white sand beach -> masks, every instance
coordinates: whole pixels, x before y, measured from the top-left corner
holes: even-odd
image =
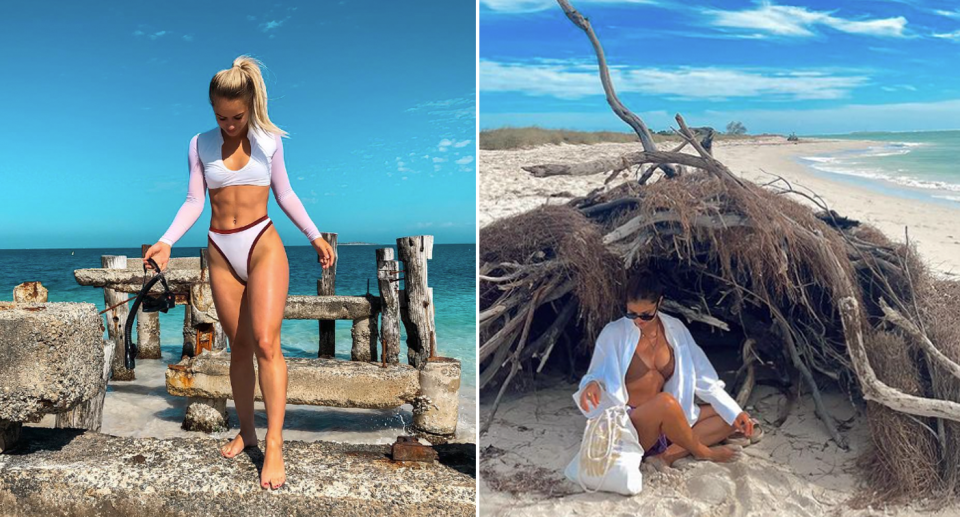
[[[587,494],[563,477],[563,469],[578,449],[585,422],[571,397],[577,386],[566,380],[540,381],[540,390],[507,394],[488,433],[480,436],[481,515],[628,515],[661,516],[699,515],[800,516],[841,515],[868,516],[880,515],[935,516],[960,515],[960,504],[934,510],[914,504],[875,508],[851,505],[859,490],[856,459],[871,446],[869,428],[864,414],[857,415],[843,433],[851,447],[845,452],[830,441],[807,396],[795,407],[779,429],[771,425],[785,399],[773,388],[758,385],[745,409],[762,423],[766,434],[760,442],[744,449],[741,458],[734,463],[722,464],[683,459],[665,474],[643,466],[644,488],[640,495],[627,497],[607,493]],[[796,144],[779,137],[715,143],[714,155],[741,177],[765,184],[779,174],[797,187],[809,187],[842,215],[873,224],[890,237],[903,242],[905,226],[927,265],[941,276],[960,275],[960,206],[924,202],[880,191],[870,186],[838,181],[804,166],[797,158],[871,146],[867,141],[805,140]],[[607,176],[534,178],[519,167],[549,163],[577,163],[637,150],[639,144],[551,145],[516,151],[481,151],[479,157],[479,220],[481,227],[548,202],[559,204],[602,185]],[[829,412],[842,419],[854,417],[856,410],[841,392],[824,393]],[[481,398],[479,424],[486,422],[492,399]]]

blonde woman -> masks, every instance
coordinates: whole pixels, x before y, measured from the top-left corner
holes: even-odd
[[[216,73],[209,84],[209,100],[217,121],[217,127],[192,137],[188,149],[189,184],[187,197],[168,230],[146,253],[146,258],[153,258],[161,270],[165,270],[173,244],[196,222],[202,212],[208,187],[212,209],[208,241],[210,281],[217,313],[231,348],[230,377],[241,432],[219,450],[224,457],[232,458],[248,447],[257,447],[258,440],[254,425],[254,354],[258,365],[260,386],[268,419],[265,457],[260,476],[261,488],[277,489],[285,483],[285,474],[282,453],[282,429],[285,411],[287,384],[287,367],[281,352],[280,330],[288,291],[289,269],[283,242],[267,214],[267,203],[271,186],[277,202],[284,212],[305,235],[319,255],[322,267],[329,267],[335,259],[331,246],[323,239],[291,187],[284,163],[281,136],[287,134],[270,121],[267,111],[267,95],[258,60],[247,56],[234,59],[232,67]]]

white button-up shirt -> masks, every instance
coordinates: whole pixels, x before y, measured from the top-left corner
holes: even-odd
[[[695,396],[710,404],[725,422],[732,425],[737,416],[743,411],[737,403],[724,389],[725,383],[719,379],[715,370],[684,324],[680,320],[660,311],[657,316],[662,320],[667,343],[673,348],[675,363],[674,373],[663,386],[663,391],[672,394],[679,403],[691,428],[699,418],[700,408],[695,402]],[[573,396],[577,405],[587,418],[595,417],[601,408],[609,405],[602,402],[601,407],[585,411],[580,407],[580,397],[587,384],[597,380],[612,404],[625,405],[630,400],[625,383],[625,377],[637,347],[640,331],[631,319],[623,317],[606,325],[598,337],[588,370],[580,382],[579,389]]]

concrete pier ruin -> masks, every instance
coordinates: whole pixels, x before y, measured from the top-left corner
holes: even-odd
[[[65,515],[160,516],[175,515],[334,515],[473,516],[476,511],[476,444],[441,444],[457,431],[460,361],[437,356],[432,290],[426,286],[426,263],[433,239],[404,237],[410,262],[402,271],[385,248],[377,252],[377,279],[389,292],[386,304],[377,295],[337,296],[326,286],[318,296],[288,296],[283,318],[321,321],[319,358],[288,358],[288,403],[376,409],[413,405],[413,431],[434,439],[437,462],[394,462],[390,446],[287,441],[283,445],[287,482],[279,491],[262,490],[258,484],[265,443],[228,461],[219,454],[219,441],[205,437],[165,439],[116,437],[99,433],[107,383],[135,379],[133,370],[122,368],[123,338],[129,299],[153,273],[144,274],[141,261],[123,256],[101,256],[101,268],[74,270],[77,283],[104,289],[104,310],[91,303],[46,303],[47,291],[37,282],[24,282],[13,291],[16,302],[0,302],[0,517]],[[223,431],[226,421],[226,399],[232,397],[226,339],[214,306],[204,251],[199,259],[171,258],[165,275],[179,305],[184,305],[184,354],[179,362],[167,366],[166,383],[168,393],[189,398],[184,427],[205,432]],[[142,360],[160,356],[158,314],[140,312],[137,325]],[[334,343],[329,321],[352,319],[350,361],[332,359]],[[401,364],[398,357],[401,320],[417,330],[416,339],[408,340],[409,364]],[[411,273],[408,289],[420,294],[412,301],[397,286],[401,273]],[[47,414],[57,414],[55,429],[22,425],[38,422]],[[262,399],[255,381],[256,400]],[[159,294],[159,282],[151,292]]]
[[[376,249],[374,262],[379,295],[344,296],[335,294],[336,265],[322,271],[317,295],[288,295],[282,318],[318,320],[320,327],[317,359],[287,359],[289,371],[288,403],[374,409],[394,408],[404,404],[413,405],[413,430],[428,437],[447,438],[456,434],[461,369],[458,359],[438,357],[433,292],[427,282],[427,263],[432,258],[433,236],[423,235],[397,238],[397,249],[404,268],[394,259],[393,248]],[[229,376],[230,355],[224,352],[228,344],[218,319],[209,282],[206,249],[201,249],[200,258],[171,258],[164,273],[178,305],[185,305],[183,354],[180,363],[168,365],[167,382],[168,393],[189,398],[182,428],[210,433],[229,427],[225,401],[233,396]],[[112,371],[114,380],[133,380],[134,371],[127,372],[120,361],[123,348],[119,329],[127,316],[123,295],[137,293],[153,272],[144,272],[142,261],[104,255],[101,268],[74,270],[78,284],[103,288],[109,311],[110,334],[116,345]],[[334,360],[335,347],[332,323],[338,320],[352,320],[350,361]],[[138,331],[148,343],[159,343],[159,327],[154,324],[156,313],[138,313]],[[399,363],[400,322],[407,329],[408,365]],[[151,293],[160,294],[160,283],[153,285]],[[336,234],[330,234],[331,244],[336,247]],[[257,382],[256,399],[261,400]],[[402,279],[405,289],[398,289]]]
[[[286,484],[275,492],[258,486],[265,442],[229,460],[220,456],[218,441],[206,438],[149,439],[124,438],[90,432],[24,427],[21,443],[12,454],[0,454],[0,517],[49,517],[55,515],[107,515],[119,517],[209,515],[291,516],[296,515],[366,515],[416,517],[475,516],[475,444],[435,445],[439,459],[434,463],[396,462],[390,459],[390,446],[288,441],[284,443]]]

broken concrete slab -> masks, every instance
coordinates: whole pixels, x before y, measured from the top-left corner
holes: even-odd
[[[317,358],[285,358],[288,371],[287,403],[349,408],[386,409],[398,407],[415,399],[420,388],[419,371],[410,365],[392,364],[383,367],[378,363],[374,363]],[[229,375],[231,355],[227,352],[205,352],[193,358],[185,358],[176,364],[169,365],[166,373],[167,391],[172,395],[213,399],[232,399],[232,389]],[[255,400],[262,401],[259,382],[255,380]],[[251,358],[256,375],[257,363]]]
[[[0,514],[22,517],[60,515],[164,516],[207,515],[383,515],[413,517],[475,516],[476,509],[475,444],[435,445],[439,457],[436,463],[395,462],[389,459],[390,446],[291,441],[284,443],[286,484],[275,492],[257,486],[265,442],[230,460],[220,456],[218,441],[202,438],[175,439],[125,438],[95,433],[25,427],[20,447],[0,457]]]
[[[373,296],[354,296],[332,295],[317,296],[305,295],[289,295],[286,302],[283,319],[296,319],[355,320],[369,318],[380,312],[380,298]]]
[[[44,414],[64,412],[84,401],[93,399],[103,385],[104,353],[102,336],[104,331],[101,318],[94,304],[65,302],[27,303],[0,302],[0,419],[12,422],[38,422]]]

